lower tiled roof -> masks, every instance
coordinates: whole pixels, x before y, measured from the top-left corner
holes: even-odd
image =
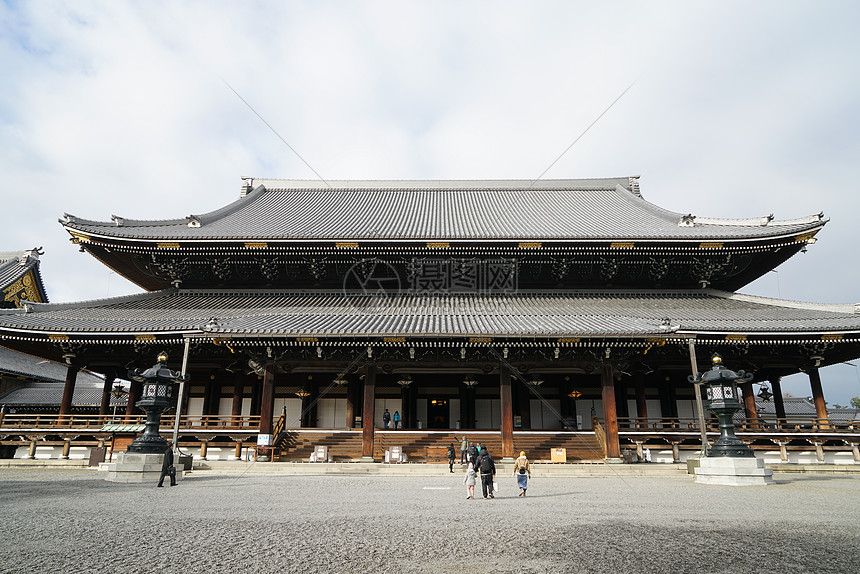
[[[860,333],[860,316],[853,305],[823,305],[782,301],[710,290],[533,292],[486,294],[397,293],[390,296],[359,293],[246,290],[172,290],[70,304],[35,304],[24,310],[0,310],[0,336],[67,334],[71,335],[206,334],[217,336],[261,335],[345,337],[362,336],[452,337],[474,336],[547,337],[562,336],[644,336],[677,333]]]

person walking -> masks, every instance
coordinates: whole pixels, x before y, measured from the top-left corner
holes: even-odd
[[[496,474],[496,470],[493,458],[488,449],[484,445],[478,458],[476,468],[479,469],[482,483],[482,493],[484,499],[490,498],[494,498],[493,489],[493,482]]]
[[[467,462],[472,462],[475,466],[477,463],[477,449],[474,443],[470,443],[467,453]],[[477,471],[477,467],[476,468]]]
[[[398,429],[401,428],[401,417],[399,413],[399,411],[395,411],[395,412],[392,419],[394,424],[394,429]]]
[[[467,489],[467,500],[474,498],[474,492],[477,476],[473,465],[470,461],[467,468],[464,479],[464,483]]]
[[[466,463],[466,458],[469,444],[465,435],[462,438],[461,444],[460,446],[461,460],[460,464],[462,465]]]
[[[388,430],[391,419],[391,416],[387,407],[384,411],[383,416],[384,430]]]
[[[453,474],[453,466],[455,458],[455,451],[454,444],[450,443],[448,448],[447,453],[449,464],[449,472]]]
[[[530,464],[523,450],[521,451],[519,456],[516,460],[514,470],[514,474],[516,477],[518,486],[521,492],[518,496],[525,496],[530,475]]]
[[[157,487],[163,487],[163,483],[165,476],[170,476],[170,487],[176,486],[176,476],[174,464],[174,456],[172,448],[172,442],[168,442],[164,455],[161,473]]]

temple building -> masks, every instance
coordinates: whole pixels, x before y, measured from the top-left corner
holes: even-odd
[[[770,215],[752,219],[717,219],[668,211],[644,200],[636,177],[607,179],[468,181],[303,181],[244,178],[239,199],[216,211],[169,220],[145,221],[115,216],[105,223],[67,215],[60,221],[78,247],[147,291],[137,295],[65,304],[29,302],[0,311],[0,341],[5,346],[69,363],[71,373],[82,365],[107,375],[105,391],[132,366],[146,366],[163,349],[177,365],[185,355],[191,383],[182,404],[181,442],[207,457],[219,449],[232,458],[256,443],[277,459],[305,458],[314,444],[328,445],[335,458],[381,460],[388,446],[399,445],[412,460],[432,460],[434,450],[465,434],[508,457],[521,450],[566,446],[569,459],[620,459],[624,451],[658,443],[673,449],[696,444],[694,388],[687,377],[717,351],[728,365],[756,374],[744,387],[746,416],[755,446],[771,441],[757,412],[756,390],[772,390],[776,424],[786,418],[779,379],[800,372],[808,374],[815,415],[802,428],[825,446],[856,452],[856,427],[845,429],[828,420],[820,368],[860,357],[860,306],[793,302],[740,294],[736,291],[809,246],[828,221],[822,214],[781,221]],[[384,429],[384,411],[400,417],[399,429]],[[132,384],[127,416],[139,393]],[[74,389],[75,376],[69,375],[64,386]]]

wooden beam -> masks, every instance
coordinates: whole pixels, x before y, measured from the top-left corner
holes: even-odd
[[[63,420],[62,415],[68,415],[71,411],[72,402],[78,369],[74,360],[68,365],[65,381],[63,394],[59,412],[60,420]]]

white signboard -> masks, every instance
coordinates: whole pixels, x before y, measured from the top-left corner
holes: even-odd
[[[258,434],[257,441],[257,446],[270,446],[272,438],[271,434]]]

